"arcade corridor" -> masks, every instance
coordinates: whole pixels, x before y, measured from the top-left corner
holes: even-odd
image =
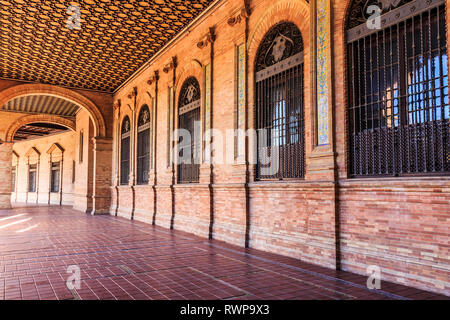
[[[108,216],[93,216],[80,213],[66,207],[24,207],[17,206],[13,209],[0,211],[0,299],[190,299],[445,299],[445,297],[396,284],[381,282],[381,291],[368,291],[365,277],[346,272],[340,272],[301,262],[297,260],[251,249],[247,250],[217,241],[209,241],[183,232],[173,231],[139,222]],[[80,266],[82,282],[79,290],[69,290],[66,285],[68,266]]]

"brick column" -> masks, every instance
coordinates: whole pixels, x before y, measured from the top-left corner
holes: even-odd
[[[337,174],[334,127],[334,112],[335,106],[332,74],[334,66],[332,40],[333,30],[332,15],[332,0],[310,0],[311,14],[311,27],[312,41],[310,50],[314,61],[313,66],[313,116],[309,125],[311,129],[311,147],[306,158],[306,180],[321,183],[322,198],[326,200],[323,212],[320,213],[320,219],[327,222],[320,227],[316,229],[317,234],[326,234],[323,238],[328,247],[323,251],[322,255],[334,260],[334,268],[340,269],[341,260],[340,253],[340,225]]]
[[[13,143],[3,142],[0,146],[0,175],[1,179],[0,188],[0,209],[11,209],[11,198],[12,178],[11,173],[12,167]]]
[[[109,214],[111,203],[111,192],[110,185],[111,187],[112,167],[112,139],[108,138],[96,137],[93,138],[94,148],[94,161],[93,203],[93,208],[91,214],[94,215]]]

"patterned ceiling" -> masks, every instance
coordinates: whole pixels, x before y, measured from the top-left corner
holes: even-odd
[[[0,107],[0,111],[14,112],[18,112],[32,114],[47,114],[56,115],[64,117],[74,117],[78,109],[78,106],[64,99],[56,97],[43,95],[30,95],[16,98],[10,101],[3,106]]]
[[[14,136],[14,141],[17,142],[30,139],[36,138],[40,138],[46,136],[60,133],[68,131],[68,129],[62,126],[54,124],[46,123],[32,123],[22,127],[17,131]]]
[[[0,0],[0,78],[29,81],[63,86],[112,92],[188,24],[211,4],[214,0],[154,0],[150,1],[122,0],[82,0],[76,1],[54,0]]]

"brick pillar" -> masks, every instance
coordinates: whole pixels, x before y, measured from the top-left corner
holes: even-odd
[[[334,98],[332,73],[334,69],[333,50],[332,44],[333,26],[332,20],[333,12],[332,0],[310,0],[311,15],[312,43],[310,48],[314,62],[313,67],[314,80],[313,93],[313,116],[306,124],[306,130],[310,128],[312,139],[307,142],[306,167],[306,180],[321,183],[322,199],[328,202],[320,213],[320,219],[328,222],[314,229],[317,234],[324,235],[323,239],[327,245],[322,252],[322,256],[335,261],[334,267],[340,270],[340,224],[338,194],[337,171],[334,128],[334,115],[335,103]]]
[[[94,161],[93,204],[93,208],[91,214],[94,215],[109,214],[111,203],[111,193],[112,161],[112,139],[97,137],[93,138],[94,146]]]
[[[0,188],[0,209],[11,209],[11,198],[12,178],[11,174],[12,166],[13,144],[11,143],[3,142],[0,146],[0,175],[1,179]]]

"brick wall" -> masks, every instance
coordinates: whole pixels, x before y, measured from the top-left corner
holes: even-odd
[[[311,101],[310,52],[310,17],[309,6],[305,1],[289,0],[253,0],[247,33],[244,21],[232,27],[226,22],[242,10],[243,1],[234,0],[222,2],[178,40],[158,56],[141,74],[134,78],[115,94],[114,99],[122,102],[121,112],[116,124],[121,122],[124,116],[133,116],[132,103],[128,95],[135,86],[138,92],[138,101],[142,101],[142,95],[156,95],[154,84],[150,85],[146,82],[154,70],[159,70],[156,136],[156,186],[151,178],[148,186],[118,186],[110,212],[133,218],[169,228],[174,228],[244,246],[248,246],[297,258],[332,268],[338,267],[364,274],[368,265],[380,265],[385,279],[450,295],[449,271],[450,191],[448,178],[394,179],[359,180],[347,179],[346,152],[346,116],[344,19],[348,6],[348,0],[333,1],[333,11],[334,113],[335,120],[334,141],[335,154],[314,154],[312,145],[314,125],[313,108]],[[212,126],[223,133],[236,125],[236,46],[247,41],[248,65],[247,102],[248,129],[254,127],[253,65],[259,43],[270,28],[280,21],[291,21],[297,24],[302,33],[305,49],[305,114],[307,171],[305,180],[281,182],[254,182],[253,167],[235,163],[214,166],[202,165],[201,183],[196,185],[171,185],[175,177],[168,163],[168,88],[175,85],[176,96],[184,79],[191,75],[196,76],[204,90],[203,68],[212,62],[213,68],[212,105],[213,111]],[[205,37],[211,26],[215,27],[216,38],[211,61],[211,46],[199,49],[196,44]],[[178,60],[174,84],[172,70],[167,73],[161,72],[174,55]],[[114,158],[118,159],[116,145]]]
[[[305,1],[286,0],[272,1],[264,0],[252,1],[252,13],[248,21],[248,33],[244,21],[232,27],[226,21],[242,9],[242,0],[223,1],[181,38],[156,58],[142,74],[133,79],[114,96],[122,101],[122,105],[130,105],[129,94],[135,86],[140,94],[148,93],[155,97],[154,85],[148,85],[147,80],[154,70],[159,70],[157,115],[156,174],[157,185],[151,180],[148,187],[118,186],[118,214],[137,219],[170,228],[180,229],[203,236],[286,255],[329,267],[338,267],[364,274],[368,265],[381,265],[384,278],[417,287],[449,294],[449,232],[450,192],[448,178],[353,180],[347,179],[346,154],[346,129],[345,54],[343,22],[348,6],[348,0],[333,1],[333,44],[335,112],[335,139],[336,167],[323,155],[312,154],[313,121],[311,100],[310,53],[309,7]],[[175,95],[186,76],[195,75],[203,83],[202,69],[208,64],[213,63],[212,107],[213,111],[212,126],[222,132],[235,127],[236,119],[236,46],[247,41],[248,61],[248,88],[247,92],[248,128],[254,127],[253,65],[259,43],[270,28],[279,21],[291,21],[297,24],[302,33],[305,49],[305,116],[307,173],[305,181],[253,183],[253,166],[235,164],[215,165],[209,178],[207,166],[202,166],[202,176],[200,185],[172,185],[174,175],[168,164],[168,87],[175,85]],[[212,61],[210,47],[200,49],[195,45],[207,34],[209,26],[214,26],[216,37]],[[178,60],[174,84],[172,71],[167,73],[161,72],[174,55]],[[119,124],[125,115],[132,116],[132,110],[122,106],[121,117],[115,122]],[[115,197],[110,212],[116,212]],[[333,180],[335,170],[338,178]]]
[[[406,285],[432,289],[448,294],[450,289],[450,247],[449,242],[450,222],[450,179],[437,178],[411,179],[394,179],[340,180],[340,210],[342,269],[364,274],[367,265],[376,265],[381,267],[382,274],[385,279],[402,283]]]

